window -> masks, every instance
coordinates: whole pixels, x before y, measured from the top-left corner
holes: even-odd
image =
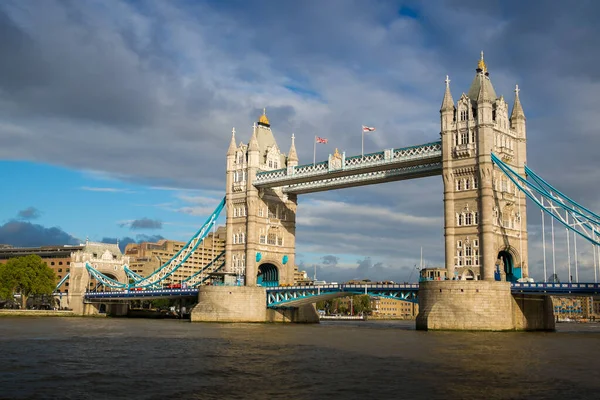
[[[462,242],[463,241],[459,240],[457,242],[457,248],[462,248]]]
[[[58,265],[63,265],[63,263],[64,262],[60,261],[59,260]]]
[[[463,214],[459,214],[458,217],[458,226],[462,226],[463,224],[463,220],[464,216]]]
[[[239,235],[235,234],[233,236],[233,244],[237,244],[238,242],[238,236]]]
[[[240,233],[239,236],[239,243],[245,243],[245,235],[244,233]]]
[[[268,207],[268,218],[276,218],[276,207],[272,206]]]
[[[283,239],[282,237],[278,237],[277,240],[277,245],[279,246],[283,246]]]
[[[474,239],[473,242],[473,247],[478,247],[479,244],[478,239]]]
[[[278,164],[276,160],[273,164],[273,166],[276,170],[278,168]]]
[[[259,242],[260,244],[264,244],[266,243],[266,239],[265,235],[260,235]]]
[[[469,178],[468,178],[466,179],[465,180],[465,190],[470,190],[470,183],[471,183]]]
[[[62,272],[62,268],[59,268],[57,272]]]
[[[465,216],[465,225],[472,225],[472,214],[470,213],[466,213]]]
[[[271,169],[273,166],[273,161],[269,159],[268,161],[268,165]]]
[[[473,211],[474,223],[476,225],[478,225],[479,221],[478,217],[478,213],[476,210],[474,213]]]
[[[233,215],[234,214],[233,216],[236,217],[238,216],[238,208],[234,208],[233,212],[234,211]]]
[[[243,162],[243,154],[241,153],[239,153],[238,158],[238,164],[242,164]]]
[[[51,265],[55,265],[55,262],[53,261],[52,260]],[[95,258],[95,253],[94,256]]]
[[[479,251],[478,249],[474,249],[473,251],[474,257],[474,265],[479,265]]]
[[[461,191],[462,189],[462,181],[463,180],[459,179],[457,181],[457,191]]]
[[[467,133],[466,131],[461,133],[461,144],[467,144],[468,142],[468,131]]]
[[[478,181],[477,177],[473,177],[473,189],[477,189],[478,187]]]
[[[275,245],[277,244],[276,239],[276,235],[273,233],[269,233],[267,239],[267,244],[271,245]]]
[[[262,207],[260,207],[258,211],[258,216],[260,217],[264,217],[264,211]]]

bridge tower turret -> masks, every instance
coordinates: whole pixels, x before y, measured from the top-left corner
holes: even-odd
[[[508,117],[508,106],[503,97],[496,96],[482,52],[472,84],[467,94],[463,93],[455,106],[450,91],[448,78],[441,110],[441,130],[443,153],[443,172],[445,212],[445,247],[447,275],[449,279],[497,280],[514,279],[528,275],[527,264],[527,240],[525,210],[525,198],[500,171],[494,168],[491,159],[492,151],[523,175],[526,157],[525,120],[517,94],[510,121]]]
[[[281,188],[267,189],[258,189],[253,184],[257,174],[262,171],[282,169],[299,164],[293,137],[289,155],[281,153],[273,135],[270,123],[265,110],[253,127],[253,131],[248,145],[241,144],[236,146],[233,136],[227,156],[227,181],[226,200],[227,208],[226,275],[245,276],[245,286],[266,286],[284,283],[293,283],[295,254],[295,215],[297,203],[296,195],[284,195]]]

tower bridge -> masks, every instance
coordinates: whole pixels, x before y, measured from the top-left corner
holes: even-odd
[[[356,289],[340,285],[329,288],[294,288],[297,196],[315,192],[442,175],[444,203],[445,280],[421,282],[418,287],[366,288],[367,293],[385,289],[388,296],[404,296],[420,303],[417,329],[480,329],[485,330],[554,329],[550,293],[597,294],[598,284],[571,283],[565,288],[516,281],[529,281],[527,219],[526,199],[531,199],[535,205],[577,235],[595,246],[599,245],[600,217],[556,190],[527,167],[527,142],[526,121],[517,85],[511,111],[503,96],[497,96],[482,52],[471,87],[454,102],[447,76],[440,112],[440,141],[355,156],[337,150],[322,162],[299,165],[293,134],[287,155],[279,148],[265,110],[254,125],[248,143],[238,142],[233,129],[226,159],[225,198],[206,223],[179,253],[149,277],[131,277],[132,285],[104,279],[105,284],[124,291],[111,296],[124,298],[147,295],[131,289],[160,290],[159,284],[177,269],[202,241],[223,208],[226,214],[226,251],[211,264],[211,273],[218,271],[221,284],[208,286],[194,275],[192,296],[198,293],[198,304],[192,312],[192,321],[274,321],[289,320],[309,322],[318,319],[312,303],[325,296],[338,296]],[[84,267],[102,281],[102,273],[88,264]],[[112,295],[87,295],[88,300],[107,298]]]

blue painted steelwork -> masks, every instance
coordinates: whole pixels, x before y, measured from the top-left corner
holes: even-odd
[[[225,266],[225,256],[226,252],[224,250],[211,261],[211,262],[195,273],[182,281],[182,284],[187,284],[188,287],[196,287],[200,285],[208,279],[210,275],[203,276],[203,273],[213,267],[212,272],[216,272]]]
[[[258,271],[257,280],[257,284],[260,286],[271,287],[275,287],[279,286],[279,273],[277,268],[274,264],[266,263],[259,266]]]
[[[124,271],[129,278],[134,279],[134,281],[143,279],[144,278],[140,275],[129,269],[128,265],[124,265]]]
[[[200,229],[173,257],[154,272],[141,280],[136,281],[129,287],[142,288],[149,288],[161,282],[172,275],[193,253],[210,231],[210,228],[215,224],[217,219],[225,205],[225,198],[223,198],[213,213]]]
[[[100,272],[88,263],[86,262],[85,266],[89,274],[98,281],[98,282],[107,287],[118,289],[122,289],[126,288],[130,285],[127,283],[120,282],[105,275]]]
[[[70,276],[70,272],[69,272],[62,278],[56,286],[54,290],[55,291],[57,291],[64,283],[69,277]]]
[[[511,167],[506,164],[499,158],[493,154],[491,156],[493,162],[511,181],[520,190],[541,209],[569,230],[574,232],[595,245],[600,245],[600,217],[596,214],[572,200],[555,189],[526,166],[525,171],[528,177],[531,177],[531,181],[523,177]]]
[[[350,295],[366,294],[372,296],[382,297],[413,302],[419,301],[417,296],[419,284],[368,284],[364,285],[346,284],[337,284],[335,285],[309,286],[275,287],[266,289],[267,293],[267,307],[274,308],[296,306],[313,303],[318,301],[323,300]]]
[[[600,284],[596,283],[511,283],[511,293],[516,294],[520,293],[527,294],[536,294],[559,295],[572,295],[587,296],[600,295]]]
[[[140,299],[163,298],[198,297],[198,288],[184,288],[182,289],[169,289],[147,290],[129,290],[105,292],[86,292],[84,296],[86,300],[92,301],[97,300],[101,301],[103,300],[130,299]]]

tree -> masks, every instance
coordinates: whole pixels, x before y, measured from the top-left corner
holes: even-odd
[[[368,295],[355,295],[357,296],[353,296],[353,306],[355,314],[366,314],[370,313],[371,309],[371,303],[370,296]]]
[[[35,255],[28,255],[9,259],[6,264],[0,264],[0,297],[7,299],[12,299],[15,293],[21,293],[21,304],[24,309],[26,306],[27,298],[33,295],[51,295],[56,285],[56,277],[54,271],[45,264],[39,256]]]

